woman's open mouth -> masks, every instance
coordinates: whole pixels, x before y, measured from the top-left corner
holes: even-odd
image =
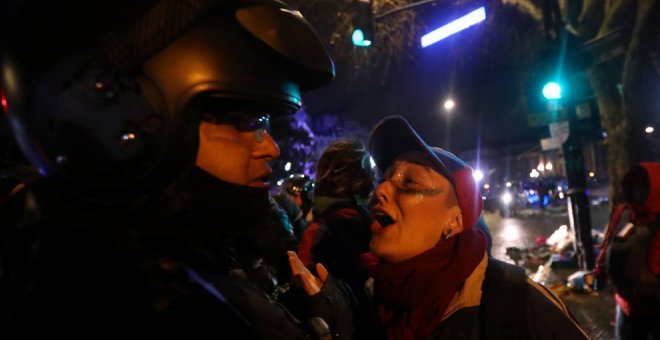
[[[384,228],[394,223],[394,220],[386,212],[378,210],[376,210],[372,212],[373,218],[379,223],[380,227]]]

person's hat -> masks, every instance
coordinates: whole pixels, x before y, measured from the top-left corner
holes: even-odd
[[[624,201],[633,205],[641,207],[648,212],[653,213],[660,213],[660,163],[656,162],[643,162],[635,165],[625,174],[622,183]]]
[[[470,166],[453,154],[443,149],[429,146],[418,134],[402,116],[389,116],[377,123],[370,134],[368,149],[379,170],[383,172],[391,166],[397,157],[405,153],[415,151],[421,151],[427,154],[433,163],[433,169],[449,180],[453,185],[462,214],[464,229],[470,229],[474,227],[482,211],[482,199],[476,182],[472,174],[473,170]]]

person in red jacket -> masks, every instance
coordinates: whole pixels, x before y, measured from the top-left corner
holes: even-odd
[[[616,320],[615,334],[616,339],[660,339],[660,264],[660,179],[660,162],[643,162],[633,166],[625,175],[621,183],[624,202],[614,207],[603,244],[593,272],[585,276],[585,282],[600,289],[607,276],[615,286]],[[627,209],[629,222],[618,229],[621,218]]]

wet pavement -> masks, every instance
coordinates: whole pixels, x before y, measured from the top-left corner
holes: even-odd
[[[570,224],[564,207],[555,207],[544,211],[536,209],[519,210],[515,217],[503,218],[497,213],[485,213],[484,217],[490,229],[493,239],[492,255],[496,258],[511,263],[515,263],[507,254],[507,247],[517,247],[522,249],[534,247],[537,237],[542,236],[548,238],[559,226]],[[614,308],[615,304],[611,285],[600,291],[590,293],[569,291],[564,284],[569,276],[580,269],[572,266],[557,266],[556,262],[546,277],[545,284],[555,292],[567,305],[582,327],[592,339],[614,339]],[[609,215],[609,209],[607,205],[591,206],[591,212],[592,228],[597,229],[604,229],[607,223]],[[537,270],[539,265],[547,264],[542,260],[536,261],[533,257],[528,259],[524,263],[531,278]]]

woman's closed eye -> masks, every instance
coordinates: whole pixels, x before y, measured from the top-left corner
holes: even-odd
[[[403,177],[402,181],[404,185],[413,185],[417,184],[417,181],[416,181],[410,177]]]

